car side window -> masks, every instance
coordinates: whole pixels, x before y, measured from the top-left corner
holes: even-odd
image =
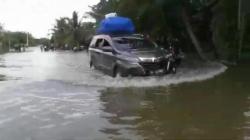
[[[103,39],[97,39],[95,44],[95,48],[101,48],[103,45]]]
[[[106,40],[104,38],[103,40],[103,47],[111,47],[110,43]]]

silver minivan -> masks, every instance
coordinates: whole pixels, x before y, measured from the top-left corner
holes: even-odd
[[[170,72],[175,72],[176,68],[172,54],[166,50],[160,47],[153,41],[140,35],[119,36],[101,35],[95,35],[92,40],[89,47],[90,66],[103,71],[105,73],[115,77],[118,75],[122,77],[125,77],[129,75],[136,76],[145,76],[157,73],[161,73],[165,74]]]

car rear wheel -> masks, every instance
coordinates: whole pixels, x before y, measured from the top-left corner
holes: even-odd
[[[95,66],[91,60],[89,64],[90,69],[95,69]]]

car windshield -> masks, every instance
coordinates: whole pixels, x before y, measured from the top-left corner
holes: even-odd
[[[154,49],[158,46],[156,44],[148,39],[138,38],[114,38],[113,40],[115,44],[115,47],[119,50],[123,51],[130,50],[143,50]]]

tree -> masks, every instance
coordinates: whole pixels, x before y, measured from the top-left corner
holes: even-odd
[[[52,30],[53,30],[53,34],[54,40],[57,46],[60,47],[64,47],[65,44],[71,44],[72,40],[72,38],[73,38],[71,34],[70,19],[65,17],[61,18],[56,20],[56,24]]]
[[[182,16],[183,22],[188,33],[193,43],[193,44],[201,59],[206,60],[207,60],[207,58],[203,52],[201,45],[201,38],[198,38],[195,32],[191,23],[192,20],[197,22],[193,24],[197,25],[200,25],[200,28],[197,29],[198,31],[201,30],[199,36],[206,36],[204,38],[209,40],[209,46],[214,46],[211,39],[213,37],[208,35],[211,31],[209,25],[211,24],[212,16],[212,10],[211,10],[218,2],[218,0],[215,0],[208,4],[207,3],[207,2],[202,1],[198,1],[186,2],[188,1],[183,2],[182,11]],[[213,48],[214,50],[215,57],[219,57],[218,56],[216,48]]]
[[[79,19],[78,13],[74,11],[72,15],[72,18],[64,17],[57,20],[56,19],[56,24],[53,29],[53,34],[52,34],[54,45],[55,43],[57,47],[63,47],[67,44],[69,47],[69,49],[72,49],[74,47],[78,47],[81,45],[87,45],[88,38],[93,35],[94,31],[94,23],[88,22],[83,22],[80,20]]]
[[[80,34],[79,28],[80,30],[80,24],[78,20],[78,15],[74,10],[72,18],[72,22],[71,29],[72,27],[73,40],[74,44],[72,45],[77,46],[79,46],[80,40],[79,36],[80,36],[79,32]]]
[[[2,41],[3,37],[3,28],[0,24],[0,43]]]
[[[212,35],[213,41],[215,45],[218,49],[218,51],[222,59],[231,60],[235,60],[237,56],[237,50],[238,46],[237,39],[238,41],[238,36],[237,32],[238,32],[237,26],[238,8],[238,1],[236,0],[220,0],[216,7],[215,7],[213,11],[214,17],[213,15],[211,27],[212,27]]]
[[[0,52],[3,46],[3,39],[4,37],[3,32],[3,28],[1,24],[0,25]]]
[[[186,33],[192,39],[193,45],[195,49],[203,60],[207,59],[205,55],[203,54],[201,46],[199,40],[196,35],[192,26],[193,15],[196,14],[195,10],[198,6],[201,10],[204,6],[200,1],[196,0],[190,1],[192,2],[181,0],[121,0],[117,1],[109,0],[105,1],[105,0],[92,7],[92,12],[89,14],[99,22],[101,17],[105,17],[102,16],[110,12],[115,12],[109,10],[111,9],[117,11],[119,15],[123,16],[127,16],[133,19],[137,27],[137,31],[142,33],[149,34],[155,38],[163,38],[165,44],[167,44],[167,39],[171,36],[176,36],[179,38],[185,38],[182,33]],[[183,32],[185,28],[187,32]],[[99,15],[98,17],[95,15]]]

